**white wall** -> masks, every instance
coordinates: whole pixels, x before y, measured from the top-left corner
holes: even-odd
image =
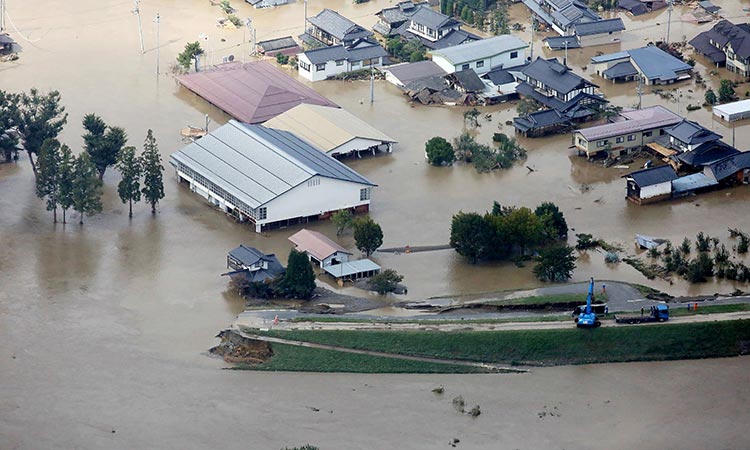
[[[473,70],[479,75],[489,72],[491,68],[496,67],[501,65],[505,68],[515,67],[523,64],[526,58],[526,53],[525,49],[516,49],[507,51],[481,59],[473,60],[469,62],[463,62],[455,65],[450,61],[439,54],[434,54],[431,59],[439,66],[448,73],[452,73],[463,70],[463,64],[469,64],[469,68]],[[510,58],[513,52],[517,53],[516,58]],[[483,62],[482,67],[476,67],[479,62]]]
[[[355,67],[347,60],[342,61],[342,65],[337,65],[335,61],[329,61],[325,63],[325,69],[320,71],[317,70],[316,65],[310,63],[308,58],[302,53],[297,55],[299,61],[310,65],[309,70],[305,70],[300,63],[298,66],[298,71],[300,75],[308,80],[313,82],[325,80],[329,77],[352,71],[359,70],[363,68],[376,67],[382,67],[382,58],[378,58],[378,61],[372,66],[363,67],[361,62],[357,62]]]
[[[267,218],[263,220],[257,220],[256,224],[261,225],[293,218],[317,215],[327,212],[369,204],[371,200],[360,200],[360,189],[369,187],[366,185],[316,176],[310,180],[319,180],[319,184],[310,186],[309,180],[288,191],[265,205],[267,209]]]
[[[671,180],[666,182],[641,188],[640,193],[640,199],[647,199],[659,196],[671,194],[672,188]]]

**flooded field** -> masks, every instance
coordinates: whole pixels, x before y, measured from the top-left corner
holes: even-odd
[[[732,428],[735,423],[747,423],[747,358],[717,361],[540,369],[527,376],[454,377],[236,373],[216,370],[224,365],[201,354],[243,306],[220,276],[228,249],[242,243],[287,256],[292,228],[259,235],[214,210],[178,184],[168,166],[164,199],[155,218],[140,204],[131,222],[116,193],[117,173],[107,171],[103,214],[88,219],[85,226],[55,224],[34,193],[33,176],[24,155],[18,163],[0,167],[0,448],[276,448],[310,442],[325,448],[435,448],[455,437],[467,448],[594,448],[610,439],[616,448],[709,448],[717,437],[729,448],[747,448],[749,439]],[[391,84],[376,83],[374,104],[369,104],[369,83],[320,82],[313,88],[400,141],[393,154],[346,162],[379,185],[373,196],[372,215],[385,231],[385,246],[446,244],[451,216],[458,211],[486,210],[494,202],[532,206],[551,199],[561,207],[571,227],[631,247],[635,232],[678,240],[701,231],[727,239],[727,227],[750,228],[748,187],[647,207],[626,204],[622,171],[592,165],[570,153],[570,136],[521,141],[529,150],[529,160],[511,170],[481,175],[469,167],[432,168],[424,162],[423,143],[435,134],[450,138],[462,132],[462,108],[412,107]],[[209,61],[231,54],[242,59],[243,30],[220,30],[213,25],[221,13],[207,1],[141,1],[146,53],[141,55],[132,1],[79,0],[63,8],[53,0],[7,1],[7,12],[19,32],[9,30],[24,48],[20,61],[0,64],[0,88],[8,91],[59,89],[70,118],[60,139],[80,152],[83,115],[93,112],[128,131],[130,144],[140,146],[148,128],[154,130],[163,157],[181,147],[179,128],[200,124],[207,113],[214,128],[229,118],[175,84],[167,69],[186,42],[208,33]],[[506,264],[467,265],[453,250],[405,255],[381,254],[375,260],[404,274],[410,298],[537,286],[529,270]],[[600,253],[580,262],[574,279],[605,278],[640,282],[675,293],[707,293],[732,289],[731,285],[649,282],[628,266],[606,267]],[[256,10],[237,0],[238,17],[253,16],[258,40],[302,32],[303,4],[299,2],[274,9]],[[638,46],[662,32],[666,11],[644,19],[624,19],[629,29],[624,44],[570,52],[569,59],[579,72],[593,53]],[[389,3],[309,2],[309,15],[329,6],[367,27],[376,22],[373,13]],[[436,384],[445,384],[449,392],[481,404],[483,415],[473,422],[455,414],[449,404],[428,392]],[[494,131],[513,132],[504,123],[515,115],[513,104],[483,109],[493,117],[479,128],[479,139],[488,143]],[[635,101],[633,84],[615,86],[596,81],[614,104],[629,106]],[[729,138],[732,133],[703,110],[688,115]],[[600,440],[580,442],[580,424],[601,419],[602,426],[591,431]],[[151,18],[160,13],[160,75],[156,76],[156,27]],[[676,86],[699,103],[703,93],[691,81]],[[699,27],[674,22],[672,36],[693,35]],[[737,146],[750,141],[750,126],[736,128]],[[742,14],[739,2],[715,1],[736,16]],[[560,408],[561,416],[538,418],[544,406]],[[645,95],[644,105],[664,102],[656,95]],[[312,227],[333,235],[332,226],[319,222]],[[719,375],[721,384],[698,382]],[[528,17],[519,4],[512,13]],[[664,404],[650,404],[656,392]],[[591,387],[579,397],[582,384]]]

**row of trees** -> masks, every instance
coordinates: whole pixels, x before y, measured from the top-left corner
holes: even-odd
[[[163,168],[155,139],[149,129],[143,156],[136,156],[134,147],[126,147],[127,136],[123,128],[108,125],[96,114],[87,114],[83,120],[83,153],[76,158],[68,146],[60,143],[57,138],[67,121],[68,116],[62,103],[59,92],[53,91],[44,94],[33,88],[27,93],[11,93],[0,90],[0,149],[8,161],[17,155],[19,143],[27,153],[36,181],[36,192],[39,197],[46,200],[48,210],[53,211],[54,222],[57,222],[57,209],[61,207],[65,223],[67,210],[72,209],[80,213],[80,222],[83,223],[84,216],[94,214],[101,210],[102,181],[107,169],[116,165],[124,177],[117,188],[123,203],[130,203],[130,217],[132,217],[132,203],[139,201],[142,193],[151,205],[154,213],[157,202],[164,196],[162,176]],[[144,177],[142,190],[140,179]]]
[[[67,210],[71,208],[80,214],[79,224],[83,224],[85,214],[91,215],[101,212],[102,206],[101,200],[104,172],[111,163],[93,157],[90,152],[83,152],[76,158],[68,146],[60,143],[57,139],[52,138],[44,141],[38,152],[37,166],[36,191],[38,197],[46,200],[46,209],[52,212],[56,224],[58,206],[62,211],[62,220],[65,224]],[[142,195],[151,206],[152,213],[156,213],[156,204],[164,197],[161,158],[152,130],[148,131],[142,155],[138,156],[134,147],[123,147],[117,154],[115,163],[122,176],[118,186],[118,194],[123,203],[129,203],[129,217],[132,217],[132,204],[141,200]]]
[[[459,137],[455,138],[452,144],[442,137],[432,137],[425,145],[425,150],[429,164],[437,166],[451,165],[455,160],[473,164],[476,170],[481,173],[499,169],[509,168],[517,161],[525,159],[527,154],[525,149],[519,145],[515,138],[510,138],[502,133],[494,133],[493,140],[498,146],[492,147],[479,143],[467,132],[463,132]]]
[[[547,201],[538,206],[535,211],[525,207],[503,207],[498,202],[494,202],[492,210],[484,214],[460,212],[453,216],[451,228],[450,245],[472,264],[482,260],[504,260],[516,255],[525,255],[528,249],[553,244],[567,238],[567,224],[563,214],[555,204]]]

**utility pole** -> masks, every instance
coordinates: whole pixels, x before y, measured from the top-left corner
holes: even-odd
[[[673,0],[668,0],[669,4],[668,5],[668,15],[667,28],[666,37],[665,41],[667,45],[669,44],[670,30],[671,22],[671,18],[673,7]]]
[[[249,34],[252,33],[252,18],[248,16],[245,20],[245,25]],[[253,47],[251,48],[251,52],[247,52],[247,54],[255,53],[254,52],[255,43],[253,41]],[[243,56],[242,60],[244,64],[245,61],[245,53],[243,50]],[[243,30],[243,43],[244,45],[244,40],[245,32],[243,28]],[[248,36],[248,42],[249,40],[250,35]]]
[[[156,24],[156,73],[158,76],[160,72],[159,65],[159,34],[160,16],[158,12],[154,20]]]
[[[638,108],[639,110],[642,108],[642,104],[643,84],[643,79],[641,75],[639,73],[638,78],[637,92],[638,96]]]
[[[370,104],[374,103],[374,68],[371,68],[370,87]]]
[[[307,0],[304,0],[304,17],[303,32],[304,34],[307,30]]]
[[[139,8],[139,0],[134,0],[134,9],[132,12],[137,16],[138,24],[138,28],[140,41],[140,45],[142,54],[146,53],[145,52],[143,35],[141,18]],[[6,0],[0,0],[0,2],[4,2]]]
[[[3,32],[5,28],[5,0],[0,0],[0,32]]]
[[[567,66],[568,52],[568,42],[567,38],[564,42],[565,53],[564,58],[564,66]]]
[[[534,48],[535,34],[536,23],[536,19],[533,13],[532,12],[531,21],[531,29],[532,27],[531,33],[530,54],[530,60],[533,61]]]

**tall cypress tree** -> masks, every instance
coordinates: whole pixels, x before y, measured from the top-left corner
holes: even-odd
[[[58,203],[62,210],[62,220],[65,225],[66,222],[66,213],[69,208],[73,206],[73,191],[75,172],[74,174],[76,160],[72,153],[71,149],[67,145],[63,144],[60,150],[60,158],[58,184],[59,188],[58,195]]]
[[[134,202],[138,202],[141,198],[140,183],[140,179],[142,171],[142,161],[136,154],[136,150],[133,146],[123,148],[118,157],[117,167],[121,174],[122,178],[118,185],[118,193],[120,198],[123,203],[129,203],[129,218],[133,218],[133,213],[132,206]]]
[[[74,174],[72,194],[73,209],[81,214],[79,223],[83,224],[85,214],[92,215],[102,211],[101,197],[102,193],[102,182],[98,177],[97,171],[88,154],[84,152],[76,159],[74,170]]]
[[[163,174],[164,168],[161,163],[161,156],[159,153],[156,141],[151,130],[149,129],[145,140],[142,158],[144,180],[142,192],[146,202],[150,204],[152,208],[152,214],[156,214],[156,206],[163,197],[164,199]]]
[[[291,298],[305,299],[309,299],[312,295],[315,288],[315,276],[307,256],[303,253],[292,249],[289,255],[286,271],[280,283],[284,295]]]
[[[51,138],[44,141],[38,151],[36,187],[36,194],[41,199],[46,199],[46,210],[53,211],[54,223],[57,223],[57,212],[59,193],[60,150],[60,143],[55,139]]]
[[[100,180],[102,180],[107,168],[116,164],[118,155],[127,141],[127,137],[125,131],[119,127],[108,127],[104,121],[98,116],[94,114],[87,114],[84,118],[82,123],[86,132],[83,136],[84,142],[84,148],[89,154],[91,159],[97,170]]]

